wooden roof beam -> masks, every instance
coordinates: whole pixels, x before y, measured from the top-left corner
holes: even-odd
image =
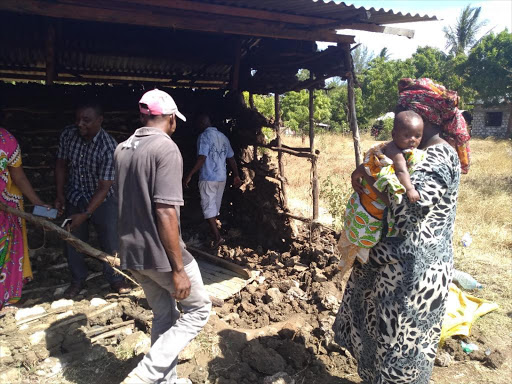
[[[92,4],[86,1],[82,3],[59,3],[36,0],[1,0],[0,5],[0,10],[58,18],[137,25],[165,28],[172,28],[215,33],[241,35],[307,41],[321,41],[337,43],[354,43],[354,36],[340,35],[332,31],[310,31],[272,22],[239,20],[234,19],[228,21],[221,18],[213,19],[209,17],[185,17],[176,13],[157,12],[149,7],[135,9],[127,7],[111,6],[102,9],[102,2],[96,2]]]
[[[404,36],[410,39],[414,37],[415,31],[410,29],[392,27],[374,24],[360,23],[353,23],[349,24],[339,25],[334,28],[337,30],[350,29],[357,30],[373,32],[377,32],[387,34],[402,36]]]
[[[290,14],[253,9],[213,4],[201,3],[193,1],[183,0],[119,0],[123,2],[147,6],[153,6],[188,11],[213,14],[224,16],[229,16],[251,18],[255,19],[287,23],[306,25],[306,26],[328,24],[335,21],[335,19],[312,17]],[[80,2],[80,0],[68,0],[75,2]]]

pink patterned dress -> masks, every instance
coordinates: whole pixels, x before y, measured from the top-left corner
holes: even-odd
[[[0,211],[0,309],[5,305],[17,302],[20,298],[24,282],[32,278],[32,273],[28,254],[27,239],[25,221],[14,215]],[[23,196],[18,187],[13,183],[8,167],[20,167],[22,164],[20,148],[16,139],[6,130],[0,127],[0,202],[23,211]]]

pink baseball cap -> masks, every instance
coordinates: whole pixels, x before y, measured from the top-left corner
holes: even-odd
[[[154,89],[145,93],[142,97],[139,102],[139,107],[140,113],[147,115],[167,115],[174,114],[182,120],[186,121],[185,116],[179,111],[175,102],[171,96],[167,93],[158,89]]]

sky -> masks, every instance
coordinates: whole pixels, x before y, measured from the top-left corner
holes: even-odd
[[[487,25],[483,27],[480,34],[482,35],[492,29],[496,34],[507,28],[512,33],[512,0],[485,0],[481,1],[461,0],[392,0],[388,1],[376,0],[346,0],[345,4],[352,4],[358,7],[362,6],[367,9],[373,7],[377,9],[383,8],[387,10],[392,9],[395,13],[399,12],[424,15],[436,16],[440,21],[433,21],[397,24],[389,25],[398,28],[406,28],[415,30],[415,37],[411,39],[402,36],[349,30],[341,30],[340,33],[356,36],[356,42],[365,45],[377,55],[383,47],[387,47],[391,59],[405,59],[412,56],[418,46],[431,46],[445,51],[446,40],[442,30],[444,26],[453,26],[462,9],[469,4],[473,7],[481,7],[480,20],[487,20]]]

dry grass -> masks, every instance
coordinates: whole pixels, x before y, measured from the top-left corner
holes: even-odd
[[[455,257],[456,268],[470,273],[484,285],[484,289],[475,295],[496,302],[500,305],[500,310],[478,321],[479,327],[486,333],[506,336],[509,343],[512,338],[512,238],[512,143],[508,141],[480,140],[475,138],[472,142],[472,166],[468,175],[463,175],[461,181],[454,237]],[[340,193],[346,194],[351,191],[349,176],[355,165],[353,145],[351,136],[329,135],[319,135],[316,139],[316,146],[321,152],[319,164],[320,187],[329,176],[339,180]],[[289,185],[289,198],[290,206],[296,213],[311,217],[311,203],[310,166],[306,160],[285,155],[285,170]],[[284,143],[291,146],[308,146],[308,141],[303,145],[300,138],[286,137]],[[465,249],[461,244],[461,237],[468,232],[474,240],[471,246]],[[371,137],[365,135],[362,139],[363,150],[375,143]],[[322,221],[329,223],[332,219],[325,209],[321,209]],[[321,207],[328,207],[327,202],[321,198],[320,203]]]

